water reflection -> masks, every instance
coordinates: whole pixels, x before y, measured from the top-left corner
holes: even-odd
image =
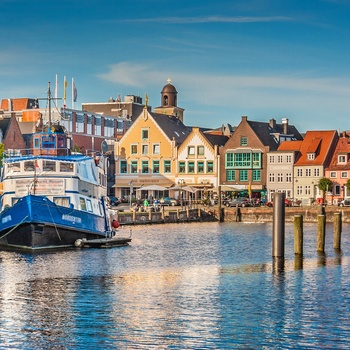
[[[286,228],[286,255],[282,262],[271,258],[271,225],[213,224],[176,225],[138,227],[134,228],[132,244],[128,247],[107,250],[91,249],[28,255],[0,251],[0,323],[0,340],[2,348],[15,349],[59,348],[128,349],[170,348],[175,349],[282,348],[345,348],[349,342],[350,310],[349,238],[344,237],[341,252],[333,251],[330,240],[325,242],[327,254],[318,255],[314,246],[315,234],[312,227],[306,228],[303,257],[294,256],[292,236],[293,226]]]

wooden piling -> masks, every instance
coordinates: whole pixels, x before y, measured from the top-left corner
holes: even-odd
[[[285,234],[285,193],[277,192],[273,194],[273,234],[272,255],[275,259],[277,257],[285,259],[284,258]]]
[[[342,222],[342,215],[339,211],[339,213],[334,213],[334,249],[340,250],[341,248],[341,240]]]
[[[302,256],[303,254],[303,216],[301,215],[295,215],[294,218],[294,254]]]
[[[325,239],[326,229],[325,231],[326,223],[326,216],[324,215],[318,215],[318,223],[317,242],[317,252],[319,252],[324,253],[325,249]]]

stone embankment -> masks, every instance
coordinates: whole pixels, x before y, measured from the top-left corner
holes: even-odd
[[[326,215],[326,222],[334,222],[334,213],[342,213],[342,222],[350,222],[350,208],[347,208],[335,206],[304,206],[300,207],[285,207],[285,222],[293,222],[295,215],[303,215],[303,222],[317,222],[317,216],[323,213]],[[263,207],[254,207],[236,208],[226,208],[222,208],[225,222],[273,222],[273,208]],[[215,212],[219,213],[218,207]]]

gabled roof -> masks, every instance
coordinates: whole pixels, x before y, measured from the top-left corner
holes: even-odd
[[[257,136],[265,146],[269,146],[271,150],[277,150],[279,143],[279,139],[274,136],[279,134],[286,135],[293,135],[291,140],[301,140],[303,139],[301,135],[296,128],[292,125],[287,124],[287,133],[284,132],[284,124],[279,124],[275,123],[271,127],[271,123],[265,122],[260,122],[247,120],[247,122]]]
[[[278,151],[299,151],[303,141],[302,140],[298,140],[296,141],[283,141],[278,148]]]
[[[326,170],[349,170],[350,168],[350,138],[348,137],[341,137],[338,141],[335,151],[334,151],[332,159],[329,166]],[[338,164],[338,155],[345,155],[347,156],[346,161],[346,163]]]
[[[207,139],[209,143],[213,146],[217,145],[218,146],[224,146],[228,140],[229,138],[228,136],[218,135],[213,134],[203,133],[203,136]]]
[[[153,118],[154,120],[170,140],[175,140],[176,145],[181,144],[189,134],[190,132],[186,126],[177,118],[174,116],[170,116],[156,113],[152,112],[148,112]]]
[[[300,148],[300,156],[295,164],[296,166],[313,165],[328,165],[324,163],[330,155],[331,150],[332,151],[331,147],[338,138],[337,130],[324,130],[320,131],[307,131],[304,139]],[[308,159],[308,153],[315,153],[315,159]]]

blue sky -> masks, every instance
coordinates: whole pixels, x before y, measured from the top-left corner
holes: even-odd
[[[242,115],[247,115],[249,120],[266,121],[273,117],[279,122],[285,117],[301,131],[331,129],[350,130],[350,0],[174,0],[59,0],[0,0],[0,26],[1,40],[0,63],[0,98],[31,97],[45,97],[48,80],[54,88],[56,73],[59,79],[59,96],[63,98],[63,77],[66,76],[69,84],[67,93],[70,97],[72,76],[78,91],[78,99],[74,108],[80,108],[83,102],[103,102],[118,95],[135,94],[144,97],[147,92],[151,107],[159,107],[161,89],[170,77],[178,92],[178,105],[185,109],[185,124],[206,127],[216,127],[226,123],[238,125]],[[66,106],[72,107],[69,98]]]

